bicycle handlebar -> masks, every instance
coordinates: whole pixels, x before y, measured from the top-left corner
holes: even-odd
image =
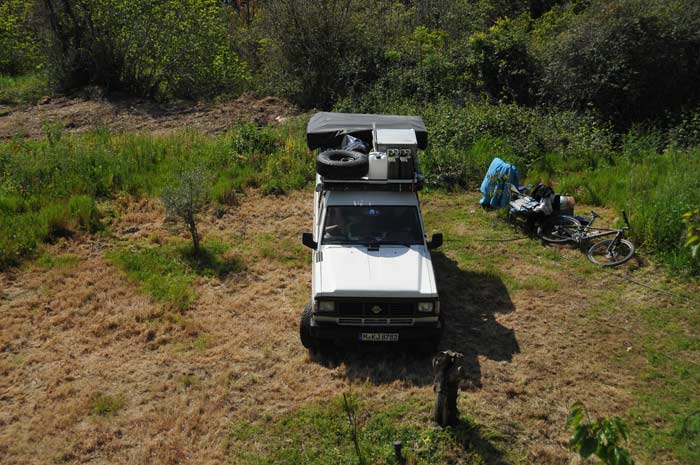
[[[628,218],[626,213],[625,210],[622,210],[622,212],[623,218],[628,228],[630,228],[630,226]]]

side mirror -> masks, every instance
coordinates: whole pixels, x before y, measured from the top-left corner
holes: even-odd
[[[313,234],[307,232],[302,234],[302,244],[309,248],[316,250],[317,246],[318,246],[317,242],[313,240]]]
[[[431,240],[427,243],[427,246],[429,250],[435,249],[439,247],[443,244],[443,234],[441,233],[437,233],[432,236]]]

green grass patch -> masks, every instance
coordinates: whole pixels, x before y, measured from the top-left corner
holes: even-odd
[[[135,244],[125,248],[118,248],[108,252],[107,257],[114,264],[126,272],[129,279],[137,284],[156,301],[178,310],[185,310],[195,301],[196,295],[193,284],[195,277],[200,276],[222,279],[230,273],[241,272],[244,268],[243,264],[237,256],[227,254],[229,246],[212,242],[203,244],[199,254],[195,254],[189,244],[142,245]]]
[[[125,399],[121,396],[114,396],[102,393],[97,393],[90,399],[90,410],[93,415],[104,417],[113,416],[117,414],[125,405]]]
[[[138,134],[111,134],[106,130],[98,130],[82,135],[65,135],[58,124],[45,124],[45,138],[38,140],[17,139],[0,143],[0,269],[19,264],[22,259],[32,255],[40,244],[77,231],[95,232],[100,229],[100,215],[95,205],[97,200],[113,198],[121,193],[158,196],[175,168],[191,165],[200,165],[212,181],[208,196],[219,204],[228,205],[235,203],[236,195],[248,187],[258,187],[268,194],[280,194],[303,187],[314,178],[314,156],[306,147],[303,135],[303,120],[293,120],[285,126],[277,127],[240,126],[223,135],[211,136],[188,130],[168,135]]]
[[[403,445],[403,453],[409,464],[459,463],[485,464],[504,459],[507,454],[507,443],[501,435],[494,431],[488,431],[470,419],[463,418],[457,426],[443,429],[433,427],[430,418],[431,403],[412,400],[392,402],[390,407],[373,405],[351,398],[359,421],[359,444],[364,463],[373,464],[396,464],[393,442],[399,439]],[[341,398],[308,405],[292,413],[265,421],[233,423],[229,436],[229,448],[234,463],[257,465],[270,464],[357,464],[358,459],[351,437],[351,430]]]
[[[19,76],[14,76],[0,75],[0,104],[12,105],[21,104],[34,104],[42,97],[50,94],[50,90],[47,78],[44,74],[39,73],[35,74],[30,74]],[[0,117],[5,115],[0,114]]]
[[[48,253],[44,253],[35,261],[35,265],[48,269],[55,269],[69,268],[74,266],[80,262],[80,257],[70,254],[53,255]]]
[[[650,305],[640,309],[643,325],[643,338],[641,342],[647,364],[641,376],[644,381],[636,393],[638,402],[630,413],[633,423],[631,428],[633,440],[649,451],[669,452],[681,463],[700,463],[700,398],[697,393],[700,382],[700,337],[689,329],[700,327],[700,317],[693,305],[677,305],[669,308]]]

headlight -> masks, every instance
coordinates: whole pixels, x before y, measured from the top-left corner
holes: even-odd
[[[434,305],[433,302],[419,302],[418,307],[418,311],[422,313],[429,313],[433,312]]]
[[[317,311],[320,312],[327,313],[331,313],[335,311],[335,306],[333,301],[320,301],[318,302]]]

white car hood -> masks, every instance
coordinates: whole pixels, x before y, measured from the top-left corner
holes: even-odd
[[[377,251],[369,251],[363,246],[326,245],[321,247],[314,264],[317,268],[316,296],[389,297],[436,297],[437,293],[430,255],[422,245],[409,248],[404,246],[381,246]]]

